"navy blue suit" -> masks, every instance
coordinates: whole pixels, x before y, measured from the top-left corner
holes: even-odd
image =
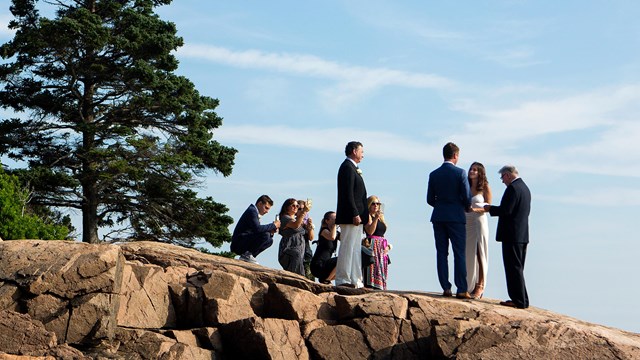
[[[450,290],[452,285],[449,281],[448,257],[449,241],[451,241],[454,257],[454,282],[457,288],[457,293],[467,292],[465,248],[466,244],[466,231],[465,227],[466,221],[465,211],[470,207],[471,201],[470,189],[466,173],[463,169],[456,167],[453,163],[445,162],[442,166],[430,173],[427,192],[427,203],[433,207],[431,219],[433,225],[436,248],[438,278],[443,290]]]
[[[259,221],[259,215],[256,206],[252,204],[247,208],[238,221],[234,229],[230,248],[232,252],[241,255],[248,251],[255,257],[260,253],[270,247],[273,243],[273,234],[276,230],[276,225],[272,223],[261,225]]]
[[[517,307],[526,308],[530,305],[524,277],[524,269],[527,247],[529,240],[529,232],[528,219],[530,212],[531,194],[529,189],[522,179],[516,178],[507,187],[504,193],[499,206],[491,206],[489,212],[491,216],[499,216],[496,235],[496,240],[502,243],[502,252],[508,291],[511,300]]]

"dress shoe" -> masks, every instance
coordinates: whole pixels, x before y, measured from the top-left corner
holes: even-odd
[[[442,295],[442,296],[447,297],[452,297],[453,295],[451,290],[450,289],[444,290],[443,294]]]
[[[472,299],[472,298],[468,292],[464,292],[462,293],[457,293],[456,296],[457,299]]]
[[[506,300],[508,301],[501,301],[499,304],[503,306],[511,307],[520,309],[524,309],[526,307],[519,306],[512,301],[510,300]]]

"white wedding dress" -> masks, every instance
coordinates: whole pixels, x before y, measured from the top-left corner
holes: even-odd
[[[488,217],[486,213],[483,214],[472,212],[466,213],[466,262],[468,291],[471,292],[474,288],[479,278],[479,274],[480,268],[482,268],[484,283],[486,288],[488,261],[488,240],[489,236],[488,223]],[[485,200],[482,193],[472,196],[471,208],[482,208],[485,204]]]

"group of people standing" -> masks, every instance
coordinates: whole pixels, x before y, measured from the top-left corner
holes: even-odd
[[[289,198],[283,204],[279,214],[272,223],[261,225],[259,219],[273,207],[273,200],[267,195],[263,195],[247,208],[238,221],[232,236],[231,251],[239,255],[240,260],[257,263],[256,257],[273,244],[273,236],[277,231],[281,236],[278,254],[278,260],[283,269],[329,284],[333,281],[339,286],[354,287],[366,287],[383,290],[387,288],[387,270],[390,262],[388,253],[392,247],[385,237],[387,226],[382,209],[382,204],[378,196],[367,196],[366,188],[358,164],[364,156],[362,143],[357,142],[349,142],[345,149],[346,158],[340,167],[338,173],[338,199],[336,211],[329,211],[324,214],[315,242],[315,226],[309,214],[312,205],[306,201]],[[310,241],[317,244],[315,252],[310,251]]]
[[[337,178],[337,206],[335,212],[329,211],[324,214],[319,230],[316,251],[306,257],[309,271],[305,271],[305,253],[309,254],[309,242],[315,238],[315,228],[309,215],[310,204],[291,198],[284,202],[278,217],[272,223],[261,225],[259,220],[273,205],[273,201],[266,195],[259,197],[255,204],[250,205],[238,221],[232,237],[231,251],[241,255],[238,259],[256,263],[255,257],[273,244],[273,236],[278,230],[282,237],[279,248],[278,260],[284,269],[305,276],[309,272],[322,283],[329,284],[334,280],[337,286],[356,288],[366,287],[385,290],[387,286],[390,244],[385,237],[387,226],[379,196],[368,196],[362,172],[358,165],[364,157],[363,144],[353,140],[344,147],[346,157],[339,168]],[[516,167],[505,166],[499,170],[501,180],[507,187],[499,206],[491,205],[492,195],[484,166],[478,162],[471,163],[468,173],[458,167],[459,149],[454,143],[447,143],[443,148],[444,164],[429,174],[426,202],[433,207],[431,219],[435,238],[437,273],[444,296],[453,296],[452,285],[449,281],[448,250],[451,242],[454,260],[454,282],[457,288],[456,297],[463,299],[477,299],[483,296],[487,278],[489,233],[487,214],[498,217],[496,240],[501,242],[509,299],[499,304],[512,307],[527,308],[529,304],[523,273],[528,241],[528,221],[531,197],[528,187],[519,177]],[[334,256],[338,248],[338,257]]]

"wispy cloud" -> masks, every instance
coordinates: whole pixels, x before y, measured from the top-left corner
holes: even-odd
[[[479,139],[484,139],[485,146],[477,151],[492,159],[503,158],[507,155],[542,171],[551,171],[640,177],[640,168],[628,165],[640,162],[640,113],[640,84],[604,88],[580,94],[545,100],[530,100],[511,107],[495,107],[485,104],[481,105],[477,103],[457,110],[467,112],[473,117],[455,137],[463,143],[473,143]]]
[[[640,85],[628,85],[615,88],[602,89],[582,94],[547,100],[526,101],[509,108],[492,107],[488,104],[456,109],[465,112],[471,117],[456,133],[441,136],[436,140],[388,132],[368,131],[344,128],[293,128],[282,126],[224,126],[215,132],[225,142],[261,144],[271,141],[271,145],[321,150],[340,148],[351,139],[349,134],[357,133],[362,143],[377,144],[366,148],[368,156],[406,161],[431,162],[440,160],[441,147],[444,142],[452,140],[462,147],[464,158],[472,156],[488,164],[501,165],[508,163],[517,163],[541,174],[553,171],[560,173],[583,173],[640,177],[640,168],[629,164],[640,163],[640,110]],[[555,134],[572,141],[567,142],[546,139]],[[583,137],[586,131],[590,135]]]
[[[365,144],[365,155],[385,159],[393,159],[407,161],[431,161],[439,159],[441,151],[441,144],[434,145],[388,132],[374,131],[364,131],[360,129],[344,128],[308,128],[277,126],[257,126],[253,125],[239,126],[230,126],[226,125],[216,130],[215,135],[218,140],[224,143],[260,144],[307,149],[318,151],[325,151],[343,148],[346,143],[353,140],[353,134],[357,134],[358,140]],[[366,146],[375,142],[376,146]]]
[[[534,49],[530,46],[518,46],[509,48],[496,51],[485,56],[486,59],[500,64],[507,67],[516,68],[520,68],[549,63],[549,61],[537,59]]]
[[[235,51],[223,47],[191,44],[179,49],[178,55],[182,57],[198,58],[225,65],[236,67],[268,70],[291,75],[312,77],[333,80],[351,89],[360,89],[360,91],[373,91],[386,86],[398,86],[414,88],[446,89],[454,86],[454,82],[447,78],[433,74],[415,73],[381,67],[375,68],[349,65],[323,59],[312,55],[287,53],[271,53],[258,50],[251,50]]]
[[[494,108],[486,104],[467,104],[466,108],[460,107],[456,110],[467,112],[479,120],[467,124],[465,132],[473,134],[490,135],[497,140],[515,143],[530,137],[592,128],[600,126],[613,126],[629,120],[629,110],[637,116],[637,105],[640,100],[640,85],[627,85],[614,88],[608,88],[561,98],[542,100],[528,100],[510,108]]]

